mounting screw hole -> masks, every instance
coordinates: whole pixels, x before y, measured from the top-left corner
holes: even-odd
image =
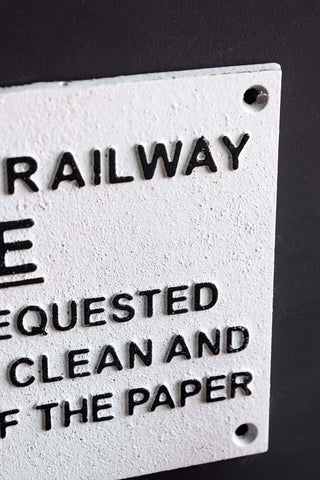
[[[268,91],[264,87],[259,85],[255,85],[246,90],[244,94],[243,99],[245,106],[252,111],[259,111],[263,109],[267,105],[269,98]]]
[[[257,437],[258,431],[257,427],[253,424],[249,423],[245,424],[242,424],[237,427],[234,432],[233,436],[233,440],[236,445],[240,446],[244,446],[249,444],[253,442],[256,438]]]
[[[247,424],[243,424],[241,425],[235,430],[235,434],[240,437],[245,435],[248,432],[249,428]]]

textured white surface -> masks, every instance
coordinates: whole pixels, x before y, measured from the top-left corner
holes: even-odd
[[[45,277],[44,284],[0,290],[0,308],[13,312],[0,320],[11,322],[0,334],[11,333],[12,339],[0,341],[0,411],[19,408],[18,425],[8,428],[6,439],[0,439],[2,478],[27,480],[37,478],[74,480],[122,478],[261,452],[267,450],[269,402],[274,246],[281,71],[276,64],[117,78],[64,84],[47,84],[1,89],[0,94],[0,157],[33,156],[39,164],[34,178],[40,189],[38,193],[31,193],[18,181],[14,196],[1,192],[1,221],[33,218],[35,227],[6,234],[8,240],[29,239],[34,242],[31,250],[7,254],[13,263],[33,261],[39,266],[36,275]],[[125,392],[131,388],[146,387],[153,395],[157,385],[166,384],[176,402],[179,381],[243,371],[252,372],[251,396],[244,396],[239,389],[235,398],[215,403],[204,403],[203,394],[188,398],[184,408],[159,407],[152,413],[143,405],[137,407],[133,416],[127,416]],[[78,323],[74,329],[64,332],[55,331],[49,322],[46,336],[25,337],[15,329],[15,314],[27,305],[38,305],[50,315],[50,304],[58,302],[62,316],[69,301],[101,296],[106,298],[103,326],[87,328]],[[218,303],[210,310],[171,316],[164,313],[162,294],[156,299],[154,316],[146,319],[137,290],[192,284],[211,281],[218,287]],[[88,371],[93,372],[101,349],[106,343],[114,346],[124,366],[121,372],[108,367],[100,374],[45,384],[38,381],[37,366],[39,355],[46,354],[49,358],[51,374],[65,376],[65,357],[68,350],[90,348]],[[113,420],[99,423],[81,423],[73,416],[69,428],[62,426],[60,407],[53,412],[52,430],[45,432],[36,405],[67,400],[75,409],[79,398],[112,391],[112,410]],[[226,327],[244,325],[250,332],[250,342],[243,352],[213,356],[206,351],[201,359],[196,357],[195,334],[200,330],[210,336],[213,329],[220,328],[223,340]],[[135,145],[144,144],[149,158],[154,142],[164,142],[171,155],[177,139],[183,142],[177,173],[173,178],[164,177],[160,163],[152,180],[144,180],[139,169]],[[101,186],[91,185],[90,158],[93,147],[107,153],[109,147],[116,148],[118,175],[134,175],[133,183],[111,185],[105,180],[106,170],[104,160]],[[56,191],[49,190],[59,155],[72,151],[86,183],[83,189],[64,181]],[[208,140],[218,170],[215,174],[203,167],[195,169],[189,177],[183,174],[195,140],[203,135]],[[109,317],[114,311],[107,301],[118,292],[132,293],[137,315],[128,323],[115,323]],[[154,355],[150,368],[139,364],[133,369],[127,368],[126,345],[132,340],[142,347],[144,339],[153,339]],[[30,357],[36,365],[19,369],[20,378],[31,372],[37,380],[27,388],[16,388],[7,379],[7,365],[21,357]],[[262,85],[269,91],[269,103],[262,111],[255,111],[243,103],[243,93],[253,85]],[[163,362],[170,341],[175,334],[184,335],[193,359],[175,358],[169,363]],[[235,145],[245,132],[251,135],[240,156],[240,168],[233,171],[221,135],[227,135]],[[234,436],[235,429],[244,422],[257,426],[257,439],[246,445],[239,445]]]

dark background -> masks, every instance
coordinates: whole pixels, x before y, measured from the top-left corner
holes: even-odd
[[[270,447],[269,453],[141,477],[145,480],[266,479],[320,479],[320,317],[320,176],[319,133],[320,1],[267,0],[263,1],[241,0],[50,0],[0,1],[0,85],[5,86],[41,81],[85,79],[139,73],[273,62],[279,62],[283,70],[283,81],[280,138],[273,336]]]

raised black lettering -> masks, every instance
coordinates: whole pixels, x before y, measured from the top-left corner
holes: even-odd
[[[137,146],[141,166],[143,172],[144,178],[148,180],[153,178],[154,174],[159,158],[161,158],[164,172],[169,177],[173,177],[176,172],[181,151],[182,146],[182,142],[178,141],[175,146],[174,156],[172,161],[169,161],[167,151],[165,145],[161,143],[157,143],[154,148],[154,152],[150,163],[148,163],[144,147],[141,145]]]
[[[30,366],[34,366],[34,362],[29,358],[25,357],[17,360],[11,364],[8,370],[8,375],[9,379],[12,384],[13,385],[17,387],[25,387],[30,385],[34,382],[35,378],[35,377],[31,375],[29,376],[23,381],[18,380],[17,373],[17,367],[20,365],[24,364]]]
[[[186,403],[186,398],[197,395],[201,390],[201,383],[197,380],[194,379],[190,380],[182,381],[180,387],[180,407],[184,407]]]
[[[114,367],[119,371],[123,369],[123,367],[117,354],[113,346],[112,345],[108,345],[104,347],[103,352],[101,358],[98,363],[96,370],[97,374],[100,374],[104,368],[109,367]],[[107,362],[106,359],[107,361],[108,356],[111,356],[112,360]]]
[[[67,182],[75,182],[79,188],[83,187],[85,184],[79,169],[73,156],[70,152],[65,152],[62,156],[59,161],[57,170],[53,181],[51,187],[52,190],[56,190],[61,182],[69,181]],[[71,172],[65,175],[64,171],[66,166],[71,167]]]
[[[249,139],[249,133],[248,135],[247,133],[243,135],[239,144],[238,147],[235,147],[227,136],[222,136],[222,140],[224,144],[227,148],[231,154],[232,158],[232,169],[234,170],[238,169],[239,165],[239,156],[242,150]]]
[[[63,377],[61,376],[51,377],[49,376],[48,361],[48,357],[45,355],[41,355],[40,358],[40,364],[41,368],[42,378],[43,383],[50,383],[59,381],[63,380]]]
[[[151,412],[153,412],[157,407],[165,405],[172,409],[175,408],[175,405],[167,387],[164,385],[160,385],[158,389],[151,407]]]
[[[143,353],[140,349],[136,344],[137,343],[131,342],[129,344],[129,368],[134,368],[135,364],[135,356],[137,356],[144,365],[149,366],[152,364],[152,340],[148,339],[146,343],[147,343],[147,349],[146,353]]]
[[[167,314],[169,315],[180,314],[188,312],[188,308],[184,308],[174,309],[173,305],[178,302],[180,303],[186,300],[186,297],[182,295],[177,297],[174,297],[174,293],[178,291],[182,291],[187,289],[189,287],[186,285],[181,285],[183,286],[172,287],[168,287],[167,292]]]
[[[195,284],[194,289],[194,310],[197,311],[201,311],[206,310],[211,308],[216,304],[218,297],[218,292],[216,287],[213,283],[206,282],[204,283]],[[201,302],[201,292],[204,288],[205,289],[208,296],[208,293],[210,298],[209,300],[208,298],[206,303]]]
[[[87,403],[88,405],[87,399],[83,398],[82,400],[82,404],[80,408],[75,410],[71,410],[69,402],[67,401],[64,402],[64,426],[67,427],[70,425],[70,420],[71,416],[76,415],[80,415],[80,422],[84,423],[88,422],[88,408]]]
[[[109,150],[109,181],[111,184],[122,183],[132,182],[135,178],[132,176],[118,176],[116,170],[116,153],[115,149],[111,148]]]
[[[236,327],[231,327],[227,328],[227,343],[226,347],[227,353],[232,353],[239,352],[245,349],[247,346],[249,342],[249,332],[245,327],[239,326],[234,326]],[[234,333],[240,334],[241,338],[241,342],[239,343],[238,347],[233,347],[234,335]]]
[[[207,347],[210,352],[214,355],[218,355],[220,352],[220,331],[217,329],[215,329],[215,337],[213,341],[211,342],[207,336],[202,332],[198,332],[197,344],[198,344],[198,356],[200,359],[203,355],[203,349],[204,345]]]
[[[6,431],[9,426],[14,426],[18,424],[18,422],[16,419],[8,421],[6,421],[6,417],[18,414],[20,412],[19,409],[13,409],[8,411],[0,412],[0,436],[2,439],[6,437]]]
[[[154,289],[152,290],[140,291],[139,294],[141,296],[145,296],[146,298],[145,309],[147,318],[151,318],[153,315],[153,299],[154,295],[161,293],[161,290],[159,289]]]
[[[61,325],[59,322],[59,309],[57,304],[56,303],[52,304],[52,323],[55,330],[60,331],[67,331],[72,329],[76,325],[77,319],[77,305],[75,301],[71,301],[70,304],[70,317],[69,322],[65,325]]]
[[[130,320],[134,317],[135,313],[135,312],[134,308],[127,304],[123,304],[119,301],[123,299],[129,300],[133,300],[133,298],[130,294],[122,293],[124,294],[119,294],[114,296],[112,300],[112,305],[113,307],[122,311],[127,312],[127,314],[121,317],[115,314],[112,315],[112,319],[117,322],[126,322]]]
[[[67,356],[68,364],[68,374],[69,378],[73,378],[89,376],[90,372],[85,371],[77,372],[75,371],[76,367],[84,365],[86,365],[89,363],[88,359],[80,359],[76,360],[75,357],[79,355],[85,355],[89,353],[89,349],[78,349],[80,350],[75,350],[69,351]]]
[[[34,225],[34,221],[30,219],[16,221],[0,222],[0,276],[24,273],[29,273],[34,271],[38,268],[34,263],[30,263],[26,264],[11,266],[7,266],[5,262],[5,256],[7,252],[20,250],[24,250],[31,249],[33,245],[31,241],[28,240],[12,242],[5,242],[4,237],[4,232],[7,231],[28,228],[32,227]]]
[[[216,391],[218,391],[226,388],[225,385],[212,385],[213,382],[216,382],[220,380],[223,380],[227,377],[224,375],[220,375],[218,376],[214,376],[207,378],[206,383],[206,402],[209,403],[221,401],[226,399],[226,397],[225,396],[213,397],[212,399],[211,392]]]
[[[191,355],[186,344],[184,338],[180,335],[178,335],[174,338],[168,353],[166,362],[169,363],[172,359],[174,357],[179,356],[183,356],[187,359],[191,359]],[[177,348],[180,347],[179,351]]]
[[[59,403],[48,403],[50,404],[45,404],[36,406],[35,409],[43,412],[43,427],[45,431],[47,431],[51,430],[52,426],[51,417],[51,410],[59,405],[57,404]]]
[[[94,395],[92,398],[92,421],[95,422],[99,422],[111,420],[114,418],[112,415],[103,416],[99,416],[98,413],[99,411],[104,410],[110,409],[113,405],[109,403],[104,403],[100,404],[99,402],[102,400],[108,399],[112,397],[112,393],[104,393],[106,394]]]
[[[0,335],[0,340],[4,340],[12,338],[12,335],[10,334],[3,334],[5,335]],[[10,310],[0,310],[0,316],[6,316],[10,314]],[[4,322],[0,322],[0,328],[2,328],[6,327],[10,325],[9,322],[5,321]]]
[[[128,415],[133,415],[134,411],[134,408],[139,405],[145,404],[149,399],[150,397],[150,393],[147,389],[143,388],[139,388],[135,389],[132,389],[128,391]]]
[[[236,389],[241,389],[245,395],[250,396],[252,393],[250,389],[246,386],[252,381],[252,374],[249,372],[240,372],[236,373],[232,373],[231,376],[231,392],[230,394],[231,398],[234,398],[236,393]],[[243,377],[243,381],[239,383],[237,383],[237,378],[240,378],[238,377]]]
[[[210,150],[209,143],[203,136],[198,139],[193,151],[185,173],[186,175],[190,175],[194,169],[194,168],[199,167],[205,166],[212,172],[216,172],[217,168],[214,161]]]
[[[17,327],[20,332],[24,335],[28,336],[43,335],[47,335],[47,332],[45,330],[47,323],[47,316],[44,310],[37,306],[29,306],[22,309],[19,313],[17,317]],[[38,324],[28,328],[28,329],[24,326],[24,322],[25,316],[30,312],[35,312],[36,316],[38,320]]]
[[[15,181],[18,179],[22,181],[31,191],[36,192],[40,191],[38,187],[32,179],[31,181],[31,176],[36,172],[37,168],[37,163],[35,159],[31,157],[17,157],[15,158],[8,158],[6,161],[7,185],[7,190],[8,194],[14,194],[15,190]],[[26,165],[29,167],[23,171],[16,171],[15,167],[20,164],[21,165]]]
[[[95,298],[90,298],[84,299],[83,303],[84,315],[84,325],[87,327],[97,326],[106,324],[106,320],[91,321],[90,317],[95,314],[99,314],[105,312],[104,308],[98,308],[92,309],[90,308],[92,304],[92,303],[96,303],[105,301],[105,297],[99,297]]]
[[[101,183],[101,154],[99,150],[94,150],[93,153],[93,184],[96,185],[100,185]]]

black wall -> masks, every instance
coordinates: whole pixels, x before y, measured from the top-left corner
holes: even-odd
[[[273,337],[270,448],[267,454],[259,455],[142,477],[146,480],[231,479],[320,479],[320,349],[320,176],[319,133],[320,123],[319,103],[320,33],[320,2],[316,0],[161,0],[30,0],[26,1],[0,0],[0,86],[40,81],[84,79],[138,73],[272,62],[281,63],[283,75],[279,168]]]

